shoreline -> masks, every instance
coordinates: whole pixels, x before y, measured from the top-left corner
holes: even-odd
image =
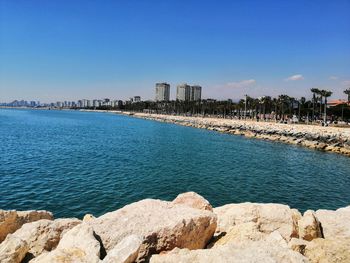
[[[168,115],[142,113],[116,112],[119,114],[127,115],[133,117],[162,122],[170,123],[190,127],[210,130],[228,134],[244,136],[248,138],[252,138],[284,143],[306,147],[312,149],[328,152],[332,152],[344,155],[350,157],[350,129],[338,127],[325,127],[312,125],[298,124],[285,124],[269,122],[258,122],[250,120],[244,120],[226,119],[202,117],[191,117]]]
[[[194,192],[187,192],[178,195],[173,201],[164,201],[157,199],[143,199],[97,217],[87,213],[83,219],[73,218],[55,218],[51,212],[43,210],[20,211],[12,210],[0,210],[0,263],[21,263],[25,262],[36,263],[71,263],[84,262],[107,263],[130,263],[134,262],[169,263],[182,262],[186,263],[217,262],[236,262],[240,263],[253,262],[289,262],[293,263],[346,262],[350,259],[350,206],[333,210],[307,210],[303,214],[287,205],[275,203],[232,203],[217,207],[213,207],[208,200]]]

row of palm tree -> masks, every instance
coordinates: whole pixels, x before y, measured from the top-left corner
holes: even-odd
[[[219,101],[210,99],[198,101],[173,101],[165,102],[144,101],[136,103],[130,103],[122,106],[121,109],[129,111],[161,113],[166,114],[213,116],[220,116],[223,118],[247,118],[259,120],[262,119],[272,119],[276,121],[284,121],[297,115],[298,120],[312,121],[319,120],[327,121],[327,104],[328,98],[332,95],[332,91],[314,88],[311,89],[312,95],[312,99],[307,101],[305,97],[297,98],[282,94],[274,98],[270,96],[263,96],[258,98],[254,98],[247,95],[236,103],[231,100]],[[346,106],[341,112],[342,119],[349,114],[350,119],[350,107]],[[339,110],[331,109],[331,114],[340,119]],[[348,99],[350,102],[350,88],[343,92],[348,95]]]

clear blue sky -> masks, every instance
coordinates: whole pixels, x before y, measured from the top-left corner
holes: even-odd
[[[165,81],[171,84],[173,99],[177,83],[202,84],[204,97],[237,99],[246,93],[253,96],[287,94],[297,97],[310,95],[309,89],[315,86],[335,91],[333,98],[345,98],[341,91],[350,85],[350,0],[287,1],[251,0],[223,1],[160,0],[88,1],[33,1],[0,0],[0,102],[15,99],[37,99],[44,101],[87,99],[108,97],[124,99],[134,95],[140,95],[145,99],[154,97],[154,82]]]

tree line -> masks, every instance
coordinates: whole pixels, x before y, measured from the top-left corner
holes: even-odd
[[[328,90],[322,90],[315,88],[311,89],[312,97],[309,101],[304,97],[296,98],[283,94],[276,97],[266,96],[255,98],[247,95],[236,103],[231,100],[217,100],[209,99],[197,101],[165,101],[159,102],[149,101],[145,101],[134,103],[127,103],[118,109],[134,112],[145,112],[163,114],[170,114],[194,116],[194,115],[207,116],[212,116],[226,118],[231,118],[265,120],[286,121],[293,118],[303,122],[321,121],[325,122],[326,120],[331,121],[350,120],[350,88],[344,91],[348,98],[348,104],[344,103],[333,107],[327,107],[328,99],[333,93]]]

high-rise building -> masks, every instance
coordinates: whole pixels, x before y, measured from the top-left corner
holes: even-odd
[[[190,86],[185,83],[177,86],[177,88],[176,99],[180,101],[189,101],[190,99],[191,90],[190,92]]]
[[[201,90],[202,90],[201,86],[197,85],[191,86],[187,84],[182,84],[177,86],[177,97],[176,95],[177,100],[182,101],[194,101],[201,100]]]
[[[191,86],[190,90],[191,90],[190,100],[193,101],[197,101],[201,100],[201,95],[202,87],[198,85],[193,85],[195,86]]]
[[[169,101],[170,99],[170,85],[167,83],[156,83],[155,93],[155,100],[158,101]]]
[[[141,97],[139,96],[135,96],[134,95],[133,102],[141,102]]]

